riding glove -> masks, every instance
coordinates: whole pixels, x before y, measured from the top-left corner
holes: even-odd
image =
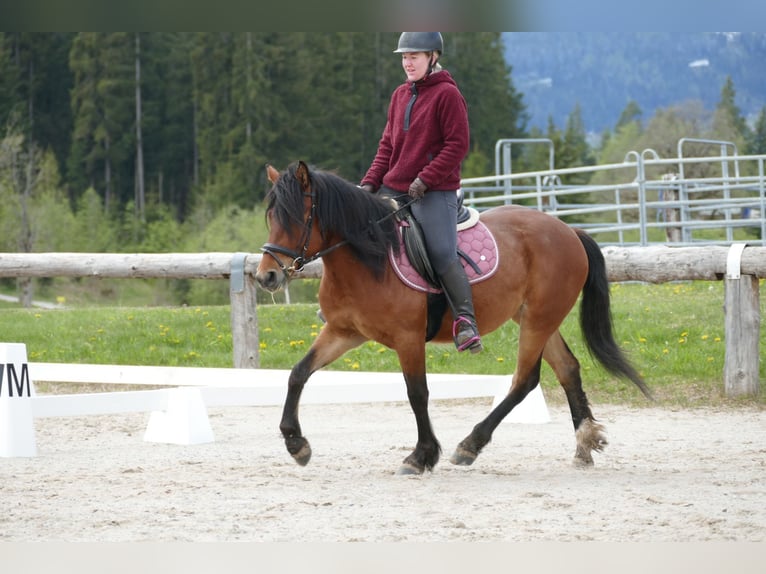
[[[374,193],[374,189],[373,185],[369,184],[364,184],[357,187],[369,193]]]
[[[414,200],[421,199],[425,193],[427,189],[426,184],[418,177],[410,184],[408,192],[409,196]]]

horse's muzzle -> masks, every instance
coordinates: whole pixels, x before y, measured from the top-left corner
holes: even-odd
[[[279,270],[270,269],[265,271],[259,271],[255,274],[255,278],[259,286],[265,290],[272,293],[278,291],[284,286],[285,280],[285,276],[283,272]]]

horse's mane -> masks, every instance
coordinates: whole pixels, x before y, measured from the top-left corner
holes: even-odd
[[[395,218],[392,214],[395,209],[391,201],[367,192],[332,172],[315,169],[309,169],[311,187],[315,197],[316,209],[316,218],[322,238],[326,239],[333,234],[346,241],[355,256],[379,278],[383,275],[388,259],[389,248],[399,251],[399,239]],[[281,227],[292,232],[302,230],[304,220],[304,192],[296,176],[297,163],[293,163],[281,175],[266,196],[268,210]]]

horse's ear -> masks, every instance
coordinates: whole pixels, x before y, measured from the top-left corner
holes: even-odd
[[[272,184],[276,183],[279,177],[279,173],[274,167],[269,164],[266,165],[267,176],[269,180]]]
[[[295,174],[303,189],[305,193],[310,193],[310,180],[309,169],[306,163],[302,161],[299,161],[296,170]]]

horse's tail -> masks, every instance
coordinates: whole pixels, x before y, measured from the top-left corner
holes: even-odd
[[[630,363],[616,342],[613,335],[609,288],[604,257],[599,246],[594,239],[581,230],[576,231],[586,251],[589,265],[588,275],[583,289],[580,310],[580,325],[589,351],[607,371],[616,376],[628,378],[639,388],[646,397],[653,400],[651,392],[641,377]]]

